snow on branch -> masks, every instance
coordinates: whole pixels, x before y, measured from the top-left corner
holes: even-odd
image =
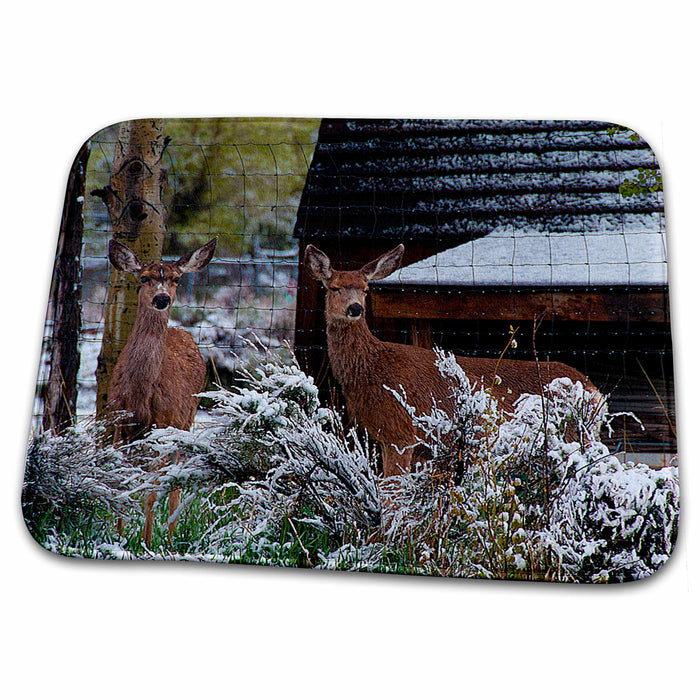
[[[70,430],[60,436],[40,433],[30,445],[24,496],[25,517],[35,537],[49,548],[83,556],[173,558],[456,576],[571,581],[620,581],[648,577],[668,559],[676,537],[679,505],[678,472],[676,467],[654,470],[643,464],[622,463],[599,438],[600,430],[612,420],[600,398],[568,379],[555,379],[540,396],[525,395],[517,401],[512,415],[503,413],[487,387],[471,384],[453,356],[437,351],[435,364],[453,386],[453,415],[434,406],[428,415],[418,415],[401,390],[391,392],[418,427],[420,464],[414,473],[380,480],[375,450],[363,434],[344,428],[340,414],[322,406],[314,381],[296,366],[271,353],[232,387],[204,393],[213,406],[208,424],[189,433],[171,428],[153,431],[140,441],[118,448],[105,442],[98,425]],[[114,532],[113,519],[118,516],[133,522],[140,518],[140,496],[154,490],[161,500],[173,488],[183,488],[183,503],[177,515],[187,523],[187,539],[177,545],[164,543],[157,552],[145,552]]]

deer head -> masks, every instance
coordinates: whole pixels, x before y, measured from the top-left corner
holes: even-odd
[[[398,246],[356,271],[337,271],[332,268],[329,258],[320,250],[312,245],[308,245],[305,251],[304,264],[313,277],[321,281],[326,290],[326,315],[328,319],[338,320],[355,321],[364,317],[366,306],[366,297],[369,290],[368,282],[385,278],[400,267],[405,247],[400,243]]]
[[[131,249],[113,239],[109,241],[108,252],[109,260],[116,269],[126,273],[132,273],[139,277],[141,285],[139,291],[139,306],[145,306],[159,311],[168,312],[175,300],[178,283],[182,274],[201,270],[209,263],[213,256],[217,241],[216,237],[203,246],[190,253],[183,255],[178,261],[170,263],[163,262],[144,265]]]

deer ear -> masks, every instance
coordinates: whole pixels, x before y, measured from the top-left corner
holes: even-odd
[[[306,247],[304,259],[304,266],[307,267],[313,277],[324,282],[328,281],[332,276],[333,272],[329,258],[320,250],[310,244]]]
[[[205,245],[190,253],[183,255],[175,264],[182,273],[186,273],[198,271],[204,268],[210,262],[213,257],[218,238],[214,238]]]
[[[391,274],[400,267],[404,251],[404,245],[400,243],[397,247],[364,266],[361,271],[366,277],[368,281],[383,279]]]
[[[143,268],[143,264],[132,250],[114,239],[110,239],[108,246],[108,256],[110,261],[115,268],[126,273],[137,273]]]

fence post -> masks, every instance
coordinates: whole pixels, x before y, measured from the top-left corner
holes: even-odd
[[[50,303],[53,313],[53,322],[50,353],[50,374],[45,390],[42,423],[44,430],[59,431],[72,423],[75,415],[77,396],[77,379],[80,361],[78,350],[78,340],[81,323],[81,306],[80,264],[83,235],[83,210],[87,161],[89,156],[89,143],[85,143],[80,150],[70,171],[60,227],[55,267],[50,298]]]

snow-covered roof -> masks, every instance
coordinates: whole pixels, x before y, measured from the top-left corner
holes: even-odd
[[[646,286],[667,284],[666,246],[663,230],[656,230],[587,232],[583,233],[550,233],[528,230],[498,229],[487,236],[450,249],[401,269],[384,280],[381,284],[530,286],[583,285]]]
[[[441,120],[371,120],[323,119],[317,145],[302,194],[294,235],[307,240],[339,239],[437,242],[441,248],[453,247],[503,228],[563,233],[624,232],[651,217],[663,217],[663,192],[640,191],[623,197],[619,187],[645,176],[655,177],[660,170],[654,153],[641,137],[622,127],[595,121]]]

